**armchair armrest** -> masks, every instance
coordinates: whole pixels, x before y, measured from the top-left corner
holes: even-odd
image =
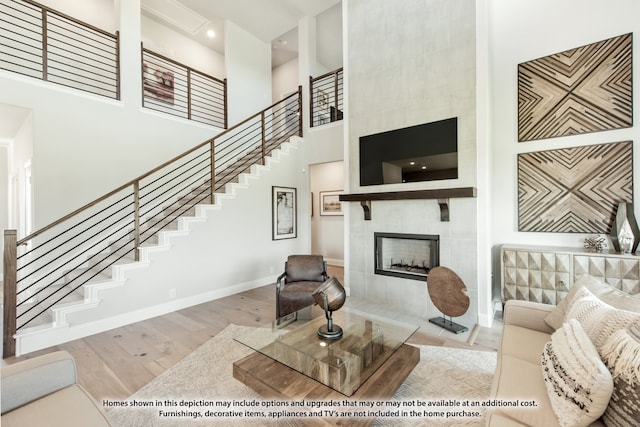
[[[63,350],[1,367],[1,393],[2,397],[1,412],[3,414],[52,393],[77,383],[77,374],[75,361],[71,355]]]
[[[281,289],[284,282],[284,280],[286,277],[286,272],[284,272],[278,276],[276,284],[276,289],[278,293]]]
[[[538,331],[548,333],[553,333],[554,329],[547,324],[544,320],[547,315],[555,308],[555,306],[536,302],[516,300],[508,300],[505,305],[503,316],[503,321],[505,325],[512,325],[519,326]]]

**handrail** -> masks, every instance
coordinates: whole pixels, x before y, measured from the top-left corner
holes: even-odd
[[[141,43],[142,61],[142,76],[143,86],[142,101],[143,107],[195,121],[223,128],[227,128],[227,90],[226,79],[221,80],[160,54],[147,49]]]
[[[309,77],[310,89],[309,103],[310,125],[312,127],[340,120],[343,118],[343,67],[326,73],[316,77]]]
[[[113,34],[31,0],[16,0],[9,4],[0,4],[0,48],[0,69],[14,72],[102,96],[120,99],[120,47],[119,32]]]
[[[173,64],[177,66],[185,68],[189,68],[193,71],[195,71],[206,75],[206,73],[197,70],[193,68],[178,61],[161,54],[153,51],[142,46],[143,51],[149,52],[165,61]],[[226,79],[220,79],[213,76],[208,75],[211,79],[216,81],[221,84],[225,83]]]
[[[31,4],[31,5],[44,11],[52,13],[64,18],[75,23],[88,28],[96,32],[102,33],[103,35],[112,37],[112,34],[104,30],[82,21],[44,5],[43,5],[32,0],[20,0],[20,1]]]
[[[15,230],[5,230],[4,255],[4,358],[15,354],[15,333],[22,328],[33,325],[56,303],[67,300],[83,290],[83,285],[98,279],[115,264],[139,259],[140,249],[167,227],[173,227],[178,217],[187,215],[199,204],[211,204],[215,202],[215,194],[255,164],[264,164],[264,158],[293,135],[302,136],[301,105],[303,92],[300,86],[297,92],[262,110],[225,131],[203,142],[17,241]]]

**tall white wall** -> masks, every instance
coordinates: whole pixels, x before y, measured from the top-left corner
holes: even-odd
[[[509,243],[581,247],[587,235],[575,233],[527,233],[518,231],[517,174],[517,155],[521,153],[629,140],[634,140],[634,171],[638,170],[640,158],[638,147],[640,139],[638,108],[634,108],[634,126],[631,128],[521,143],[517,142],[517,64],[631,32],[634,33],[634,48],[638,47],[640,30],[640,2],[633,0],[615,0],[604,2],[597,0],[521,0],[516,2],[508,0],[493,0],[489,2],[489,49],[488,56],[491,72],[491,156],[492,202],[493,218],[491,242],[494,254],[494,275],[497,289],[499,285],[499,266],[498,245]],[[640,62],[634,54],[633,75],[640,76]],[[633,97],[634,106],[640,105],[640,93],[636,86]],[[634,199],[638,201],[639,187],[634,185]],[[636,203],[636,216],[640,215],[640,204]]]
[[[228,112],[229,123],[233,124],[245,119],[272,104],[271,61],[270,43],[265,43],[230,21],[225,21],[225,53],[228,97],[235,101],[229,103]]]
[[[273,69],[272,72],[272,96],[273,102],[279,101],[283,95],[287,95],[298,90],[299,81],[298,74],[298,59],[294,59]]]

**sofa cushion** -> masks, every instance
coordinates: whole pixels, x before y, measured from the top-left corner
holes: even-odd
[[[505,325],[503,329],[503,333],[501,341],[500,350],[500,355],[507,355],[539,365],[542,352],[546,343],[550,338],[549,334],[513,325]]]
[[[547,392],[554,412],[558,418],[560,425],[564,427],[574,427],[587,426],[600,417],[604,412],[612,395],[613,387],[613,381],[609,371],[602,361],[595,347],[577,320],[570,319],[551,336],[551,340],[546,343],[542,357],[542,371]]]
[[[602,301],[594,295],[586,288],[581,288],[576,292],[575,297],[569,304],[566,319],[577,319],[584,330],[602,356],[601,349],[606,339],[618,330],[624,329],[633,323],[640,320],[640,313],[617,309]]]
[[[589,275],[582,275],[574,282],[565,298],[559,302],[553,311],[546,316],[545,322],[555,329],[560,328],[565,319],[567,308],[569,304],[574,298],[577,291],[584,287],[600,298],[600,299],[616,308],[629,311],[640,312],[640,296],[632,296]]]
[[[280,311],[283,316],[287,314],[292,313],[306,307],[315,304],[312,295],[319,286],[319,282],[314,282],[300,281],[285,285],[280,294]]]
[[[3,427],[45,426],[49,427],[88,426],[95,427],[110,426],[108,419],[101,407],[91,398],[83,388],[77,385],[73,385],[34,401],[2,415],[1,422]]]
[[[640,321],[628,328],[616,332],[607,339],[603,347],[603,360],[611,372],[614,382],[614,389],[611,399],[603,417],[607,426],[620,427],[631,427],[637,424],[640,419]]]
[[[497,401],[510,402],[516,400],[529,402],[534,400],[536,407],[523,407],[503,406],[492,408],[488,413],[489,425],[516,425],[520,424],[535,427],[555,427],[560,425],[554,413],[547,393],[540,366],[540,351],[537,356],[538,361],[534,363],[511,355],[500,354],[499,367],[496,371],[494,382],[494,392],[491,397]],[[506,423],[506,419],[513,421]]]

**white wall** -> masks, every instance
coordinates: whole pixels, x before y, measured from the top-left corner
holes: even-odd
[[[287,95],[298,90],[298,86],[300,85],[298,77],[298,60],[294,59],[272,70],[272,96],[273,102],[279,101],[283,95]]]
[[[117,30],[116,7],[113,0],[84,0],[80,2],[76,1],[60,0],[42,0],[37,3],[87,23],[103,30],[113,33]]]
[[[34,224],[37,229],[119,186],[217,133],[215,129],[181,120],[163,117],[148,111],[128,108],[120,102],[81,93],[62,87],[8,73],[0,73],[0,101],[33,110],[33,156]]]
[[[11,146],[9,164],[11,168],[9,171],[11,189],[9,193],[11,210],[10,215],[12,222],[11,226],[18,230],[18,238],[23,237],[27,233],[34,230],[28,230],[30,219],[25,217],[30,214],[24,210],[27,205],[27,198],[31,198],[31,203],[33,200],[33,195],[28,194],[27,180],[25,166],[31,162],[34,150],[33,143],[34,134],[33,129],[33,116],[31,112],[25,112],[26,115],[18,130],[13,138]]]
[[[328,191],[342,191],[344,187],[344,162],[337,161],[328,163],[312,164],[310,168],[312,201],[313,207],[313,217],[311,218],[312,236],[311,253],[323,255],[330,265],[344,265],[344,215],[336,216],[321,215],[321,193]]]
[[[493,220],[491,242],[494,247],[494,279],[499,282],[499,263],[497,245],[508,243],[582,247],[586,235],[563,233],[530,233],[518,232],[517,185],[517,154],[551,149],[630,140],[634,140],[634,170],[638,171],[640,131],[637,125],[631,128],[521,143],[517,143],[517,64],[631,32],[634,32],[634,43],[637,48],[640,31],[640,2],[633,0],[615,0],[604,2],[597,0],[521,0],[516,2],[508,0],[491,0],[489,4],[489,58],[491,73],[491,109],[492,197]],[[636,56],[634,60],[634,76],[640,75],[640,62]],[[634,90],[634,105],[640,105],[640,91]],[[634,108],[634,123],[638,123],[638,108]],[[640,189],[636,184],[634,197],[637,201]],[[636,202],[636,217],[640,212],[640,206]]]
[[[165,56],[199,71],[221,80],[225,78],[226,74],[224,56],[202,45],[167,27],[160,24],[154,20],[142,15],[141,22],[142,41],[145,48]]]
[[[71,2],[49,1],[46,5],[109,31],[115,31],[117,21],[126,27],[121,28],[122,79],[123,101],[118,101],[92,95],[7,72],[0,72],[0,102],[32,110],[32,140],[29,144],[31,154],[22,156],[19,165],[32,158],[33,175],[34,227],[39,228],[134,178],[191,147],[219,133],[218,129],[140,109],[140,68],[140,52],[139,9],[134,9],[139,19],[119,20],[112,1]],[[184,38],[176,38],[169,47],[177,51],[192,51],[202,53],[197,44]],[[203,56],[194,67],[208,69],[211,61]],[[148,36],[151,41],[162,33],[155,28]],[[165,46],[165,40],[161,39],[155,46]]]
[[[239,189],[235,198],[222,201],[222,209],[210,211],[208,221],[191,225],[191,233],[183,237],[172,238],[170,252],[151,253],[150,257],[151,263],[149,268],[128,272],[126,286],[103,292],[100,307],[95,311],[73,314],[71,324],[121,315],[138,310],[162,310],[173,311],[182,304],[186,306],[243,290],[275,282],[277,276],[284,271],[284,262],[289,254],[309,252],[309,186],[299,165],[304,162],[306,146],[302,141],[294,148],[270,169],[261,168],[260,179],[251,181],[247,188]],[[297,188],[298,238],[272,241],[272,185]],[[151,294],[147,292],[151,284],[154,290]],[[175,297],[170,293],[175,288]]]
[[[270,43],[264,43],[232,22],[225,20],[225,54],[228,97],[235,102],[229,102],[228,113],[228,118],[231,125],[247,118],[272,104],[271,61]]]

